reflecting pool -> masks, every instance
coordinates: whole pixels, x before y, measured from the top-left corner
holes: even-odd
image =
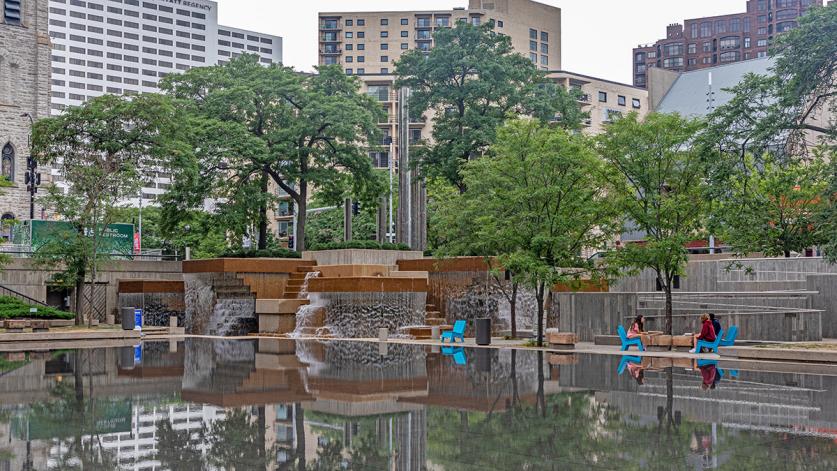
[[[748,370],[741,364],[596,355],[553,354],[528,350],[447,348],[339,341],[241,340],[188,339],[180,342],[152,342],[136,347],[0,354],[0,470],[433,470],[500,470],[633,469],[676,470],[837,469],[837,376]]]

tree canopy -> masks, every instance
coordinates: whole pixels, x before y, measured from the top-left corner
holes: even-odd
[[[550,121],[557,117],[564,127],[574,128],[579,126],[583,118],[576,101],[566,90],[546,80],[545,75],[527,58],[515,52],[508,36],[496,33],[490,23],[480,26],[474,26],[464,22],[458,22],[454,27],[439,29],[434,35],[434,46],[428,53],[417,49],[406,52],[396,64],[397,85],[411,87],[410,110],[415,118],[426,112],[425,118],[433,119],[432,142],[416,150],[421,169],[428,177],[443,177],[464,192],[466,186],[461,169],[468,162],[490,152],[490,145],[495,141],[497,129],[507,118],[527,113]]]
[[[317,74],[305,76],[285,67],[260,65],[257,56],[245,55],[220,66],[193,69],[183,74],[171,74],[161,84],[162,89],[176,98],[188,117],[192,153],[171,162],[176,171],[174,188],[163,201],[165,216],[176,220],[182,211],[201,207],[207,197],[218,202],[217,211],[229,229],[243,235],[252,226],[258,227],[259,248],[265,248],[268,240],[267,211],[277,201],[270,187],[270,182],[291,196],[297,207],[296,248],[303,251],[307,203],[310,187],[317,187],[329,201],[336,203],[352,193],[356,198],[372,201],[382,192],[381,182],[374,173],[367,151],[378,131],[377,123],[383,120],[383,110],[372,98],[360,93],[357,79],[345,75],[339,67],[320,67]]]

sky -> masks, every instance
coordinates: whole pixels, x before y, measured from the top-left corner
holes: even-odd
[[[746,0],[540,0],[544,3],[562,8],[562,69],[596,77],[628,83],[632,83],[631,70],[632,48],[639,44],[653,43],[664,36],[668,24],[691,18],[743,12],[746,8]],[[379,11],[451,9],[455,7],[467,7],[467,0],[216,0],[219,5],[219,21],[222,25],[247,29],[283,37],[283,55],[285,64],[304,71],[312,70],[317,61],[317,16],[319,11]]]

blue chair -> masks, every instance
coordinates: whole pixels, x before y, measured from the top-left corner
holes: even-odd
[[[713,353],[718,353],[718,348],[720,344],[724,332],[722,329],[716,336],[716,339],[712,342],[701,340],[698,341],[695,348],[695,353],[701,353],[702,348],[706,348],[710,349]]]
[[[625,330],[623,326],[620,324],[617,329],[621,342],[621,351],[625,351],[629,349],[629,347],[633,345],[637,347],[639,351],[644,352],[645,350],[640,337],[632,338],[629,339]]]
[[[623,355],[619,364],[617,372],[618,372],[618,375],[624,374],[623,373],[627,367],[628,363],[641,364],[642,358],[638,356],[628,355]]]
[[[728,347],[733,346],[737,336],[738,327],[733,325],[729,329],[726,334],[726,337],[721,340],[720,346]]]
[[[442,354],[445,356],[451,356],[457,365],[467,365],[467,360],[465,354],[464,349],[460,347],[454,347],[442,347]]]
[[[452,331],[446,331],[441,334],[441,342],[444,343],[445,339],[449,339],[453,344],[458,339],[464,342],[464,335],[466,328],[466,320],[457,320],[455,323]]]

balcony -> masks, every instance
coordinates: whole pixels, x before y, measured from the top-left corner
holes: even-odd
[[[335,33],[327,33],[325,34],[321,34],[320,37],[320,42],[330,43],[333,42],[342,42],[340,36]]]
[[[430,18],[418,18],[416,21],[416,28],[429,28],[433,27],[434,23],[433,22]]]
[[[418,41],[432,41],[433,37],[430,31],[418,31],[415,35],[415,40]]]
[[[319,29],[325,31],[337,31],[341,30],[341,22],[338,20],[324,20],[326,21],[321,21],[319,25]]]
[[[329,48],[328,47],[320,49],[320,55],[338,55],[342,54],[342,49],[338,47],[339,48]]]

